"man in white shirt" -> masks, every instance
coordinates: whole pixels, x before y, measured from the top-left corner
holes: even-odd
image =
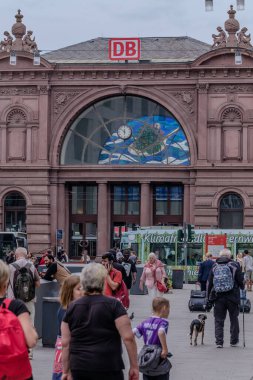
[[[34,327],[35,311],[35,300],[36,302],[35,293],[35,288],[40,286],[40,278],[36,268],[28,259],[27,253],[26,249],[22,247],[18,247],[15,252],[16,261],[9,265],[10,271],[10,276],[9,285],[7,291],[7,297],[13,299],[15,298],[20,299],[25,302],[25,304],[30,314],[30,318]],[[28,290],[26,294],[23,293],[26,297],[21,296],[22,290],[19,296],[19,290],[17,284],[22,282],[21,278],[22,274],[19,274],[21,269],[26,268],[25,273],[27,273],[27,280],[28,278],[27,284],[30,284]],[[30,359],[32,359],[32,352],[30,349]],[[30,272],[32,277],[30,277]]]
[[[245,276],[247,288],[247,291],[252,291],[252,282],[253,264],[253,259],[251,255],[250,256],[248,250],[244,250],[244,255],[243,259],[245,270]]]

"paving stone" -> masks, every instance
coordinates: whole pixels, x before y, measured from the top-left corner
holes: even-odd
[[[250,380],[253,375],[253,313],[245,314],[245,324],[246,348],[242,348],[242,314],[240,314],[240,326],[241,330],[240,339],[240,346],[236,347],[230,347],[229,342],[229,319],[228,315],[225,325],[225,340],[223,349],[217,349],[215,345],[214,332],[214,320],[212,312],[207,313],[207,317],[204,342],[204,345],[190,346],[189,341],[189,327],[192,319],[196,318],[197,313],[188,311],[188,303],[190,292],[194,287],[193,285],[184,285],[183,289],[174,290],[173,293],[165,296],[170,300],[171,307],[171,311],[169,319],[170,325],[167,339],[169,349],[173,354],[171,361],[173,366],[169,380]],[[34,359],[32,363],[34,376],[34,380],[51,380],[54,351],[52,348],[43,348],[40,342],[34,351]],[[130,314],[133,310],[136,316],[132,322],[133,327],[146,318],[151,315],[150,302],[148,295],[131,296],[131,301]],[[126,364],[125,379],[127,379],[127,374],[129,366],[126,359]],[[248,292],[248,296],[253,304],[253,293]],[[143,341],[137,340],[139,350]],[[126,357],[125,349],[122,357]]]

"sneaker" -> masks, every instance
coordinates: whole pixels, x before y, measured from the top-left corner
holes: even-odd
[[[223,345],[219,344],[215,346],[217,347],[215,348],[223,348]]]
[[[230,345],[231,347],[235,347],[239,346],[239,341],[235,343],[231,343]]]

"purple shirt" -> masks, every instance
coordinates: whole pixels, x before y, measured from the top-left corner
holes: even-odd
[[[151,345],[159,345],[161,346],[160,340],[158,334],[159,331],[164,331],[165,334],[167,334],[169,323],[166,319],[154,316],[151,317],[145,320],[133,330],[134,334],[139,338],[143,335],[144,344]]]

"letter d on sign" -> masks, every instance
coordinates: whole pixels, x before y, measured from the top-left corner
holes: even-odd
[[[112,46],[113,46],[113,54],[115,57],[119,57],[123,55],[124,51],[124,43],[117,41],[115,41]]]

